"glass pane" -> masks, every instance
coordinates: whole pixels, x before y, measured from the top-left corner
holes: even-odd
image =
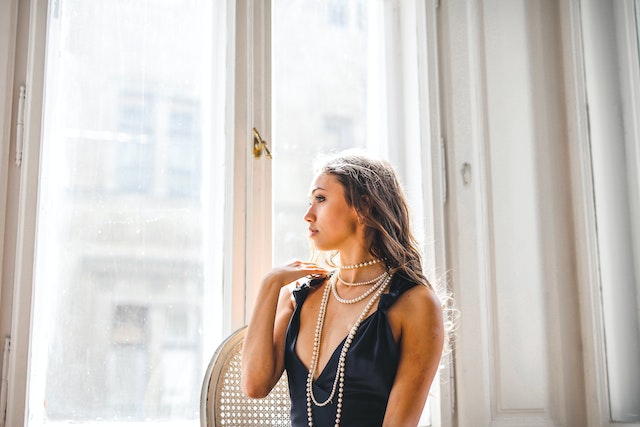
[[[309,186],[313,177],[312,163],[319,153],[329,153],[351,148],[367,148],[376,155],[380,142],[378,128],[381,124],[380,117],[385,106],[379,91],[386,86],[382,83],[380,67],[372,65],[383,62],[384,50],[379,48],[382,35],[380,24],[382,6],[380,1],[314,0],[274,0],[272,6],[273,139],[274,155],[273,174],[274,234],[274,264],[281,264],[292,258],[304,258],[310,251],[303,216],[307,208]]]
[[[219,12],[209,0],[93,0],[52,1],[49,12],[45,90],[45,116],[39,193],[34,320],[29,385],[29,426],[77,423],[84,425],[145,425],[199,426],[199,397],[204,370],[222,333],[222,226],[224,167],[223,119],[215,109],[224,93],[212,93],[224,65],[213,61],[224,42],[214,37],[225,32],[213,28]]]
[[[391,69],[389,57],[397,62],[398,45],[392,53],[384,48],[389,40],[400,40],[399,34],[389,34],[400,27],[387,24],[395,19],[397,3],[381,0],[272,0],[273,152],[273,233],[274,237],[273,258],[275,265],[283,264],[292,258],[306,259],[311,253],[303,217],[308,205],[308,193],[313,174],[313,164],[319,154],[328,154],[351,148],[360,148],[371,154],[383,156],[394,150],[401,159],[407,149],[399,137],[393,138],[393,145],[387,141],[388,129],[399,125],[387,114],[388,106],[402,100],[388,98],[401,92],[399,82],[389,80],[396,70]],[[421,194],[408,194],[409,202],[413,207],[422,205]],[[432,425],[428,404],[419,426]],[[420,188],[420,172],[411,177]],[[397,164],[389,159],[402,176]]]
[[[637,1],[604,2],[593,0],[584,3],[583,14],[586,82],[589,105],[589,134],[592,160],[599,269],[602,297],[604,339],[610,416],[613,422],[640,423],[640,307],[640,144],[636,134],[638,127],[637,105],[640,98],[639,85],[630,83],[640,81],[640,61],[634,37],[621,37],[622,34],[634,35],[638,27],[632,10]]]

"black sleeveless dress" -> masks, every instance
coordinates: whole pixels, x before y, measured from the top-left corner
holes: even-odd
[[[345,361],[345,375],[341,421],[341,425],[347,427],[373,427],[382,425],[390,392],[395,378],[399,360],[399,349],[394,339],[387,315],[387,311],[402,293],[417,285],[396,274],[391,281],[389,292],[381,295],[376,311],[362,322],[349,349]],[[306,385],[308,370],[299,358],[295,350],[300,324],[300,310],[310,290],[309,284],[304,284],[293,292],[296,303],[296,307],[288,326],[285,345],[285,368],[287,372],[291,402],[291,427],[308,427],[306,395]],[[315,397],[319,401],[326,400],[332,389],[343,340],[334,351],[329,361],[313,384]],[[312,404],[314,427],[334,427],[337,395],[332,402],[323,407],[318,407]]]

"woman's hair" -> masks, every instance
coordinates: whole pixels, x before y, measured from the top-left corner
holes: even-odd
[[[417,242],[411,231],[409,210],[405,195],[397,176],[391,165],[386,161],[346,152],[325,159],[316,172],[333,175],[343,186],[347,203],[357,211],[365,226],[365,239],[370,253],[384,262],[390,272],[399,273],[414,281],[432,287],[422,272],[422,262]]]
[[[408,204],[401,185],[393,168],[388,162],[352,152],[344,152],[331,157],[322,157],[320,166],[316,168],[316,172],[330,174],[336,177],[344,188],[346,201],[350,206],[354,207],[365,225],[365,239],[370,253],[377,258],[381,259],[392,273],[398,273],[417,283],[423,284],[433,290],[440,300],[443,313],[445,338],[440,367],[446,366],[453,349],[455,334],[459,322],[460,312],[456,307],[451,293],[444,278],[436,279],[435,286],[423,274],[421,257],[418,244],[411,231]],[[337,253],[333,253],[327,261],[330,265]]]

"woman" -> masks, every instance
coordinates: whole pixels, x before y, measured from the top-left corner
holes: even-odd
[[[304,217],[309,226],[309,235],[317,251],[329,251],[339,258],[338,267],[332,271],[314,263],[295,261],[272,270],[263,279],[245,338],[242,359],[243,389],[251,397],[266,397],[286,368],[292,404],[291,413],[292,426],[337,426],[356,427],[417,425],[441,357],[444,337],[442,308],[434,290],[423,275],[420,256],[410,231],[408,207],[396,175],[388,163],[363,156],[346,154],[332,158],[321,167],[311,186],[309,207]]]

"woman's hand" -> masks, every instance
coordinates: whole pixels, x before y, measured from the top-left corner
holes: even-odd
[[[301,260],[291,260],[288,264],[274,268],[265,276],[264,281],[266,283],[278,283],[281,287],[289,284],[307,276],[324,277],[327,275],[327,270],[313,263],[300,261]]]
[[[258,293],[254,310],[245,335],[242,358],[242,379],[244,392],[249,396],[255,398],[265,397],[269,393],[280,377],[284,369],[284,346],[287,326],[294,309],[294,305],[291,295],[292,290],[285,286],[307,276],[326,277],[327,270],[312,263],[294,260],[285,265],[274,268],[264,277]]]

